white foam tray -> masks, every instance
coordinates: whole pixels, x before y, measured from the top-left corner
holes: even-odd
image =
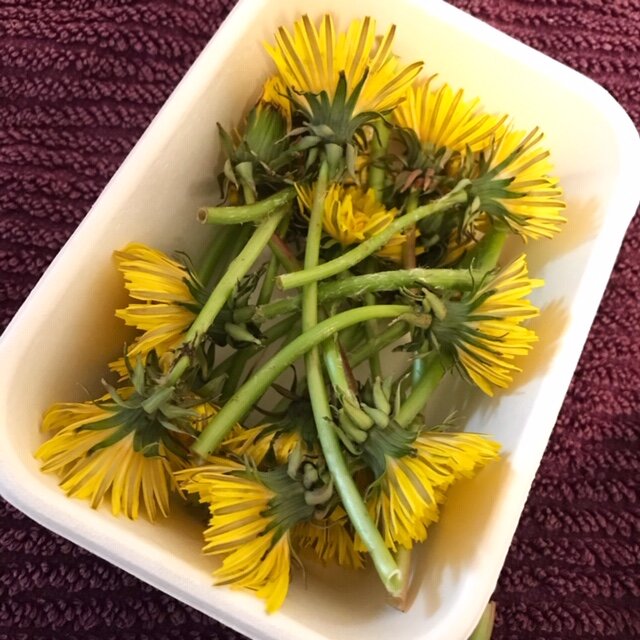
[[[439,0],[362,0],[358,2],[286,0],[241,0],[160,112],[6,330],[0,346],[0,493],[38,522],[166,592],[251,637],[266,640],[338,640],[392,637],[396,640],[466,640],[494,588],[518,520],[627,227],[639,200],[640,144],[632,122],[611,96],[593,82]],[[270,65],[261,47],[279,24],[289,24],[306,11],[313,16],[332,11],[340,27],[367,13],[377,19],[381,30],[393,21],[397,26],[396,51],[407,60],[425,59],[427,73],[439,72],[450,83],[482,98],[487,109],[509,112],[523,128],[541,125],[567,196],[569,223],[557,239],[529,244],[531,273],[548,281],[534,296],[544,313],[534,324],[541,339],[512,389],[492,400],[458,387],[471,430],[493,433],[504,445],[504,460],[485,469],[476,481],[457,487],[420,555],[414,606],[404,615],[384,605],[384,594],[371,572],[336,574],[310,566],[306,586],[298,574],[282,611],[267,617],[261,601],[242,593],[210,586],[214,560],[202,556],[200,526],[180,515],[157,525],[112,518],[106,509],[91,511],[86,502],[68,499],[58,490],[56,478],[40,472],[32,454],[42,439],[38,428],[42,411],[54,401],[85,399],[81,383],[97,394],[105,363],[119,353],[124,333],[112,310],[124,302],[122,284],[111,263],[111,252],[133,239],[169,250],[182,247],[197,256],[208,238],[193,217],[198,206],[216,201],[215,167],[220,163],[216,121],[231,127],[256,96]]]

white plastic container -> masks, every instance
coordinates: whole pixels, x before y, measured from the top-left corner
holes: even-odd
[[[629,117],[604,90],[586,78],[438,0],[362,0],[358,2],[287,0],[241,0],[175,91],[6,330],[0,348],[0,493],[36,521],[252,638],[270,640],[385,638],[400,640],[466,640],[492,593],[532,482],[627,227],[640,197],[640,142]],[[407,60],[425,59],[427,74],[437,72],[451,84],[481,97],[487,109],[510,113],[522,128],[541,125],[566,194],[569,222],[557,239],[529,244],[530,272],[548,283],[534,295],[544,312],[534,325],[541,339],[510,391],[490,400],[457,385],[470,430],[490,432],[504,444],[505,459],[485,469],[475,481],[456,487],[420,555],[414,606],[404,615],[384,605],[384,594],[373,573],[339,573],[309,566],[306,587],[298,574],[282,611],[267,617],[261,601],[243,593],[210,586],[214,560],[202,556],[200,525],[179,514],[156,525],[113,518],[106,509],[92,511],[86,502],[66,498],[57,486],[57,478],[40,472],[32,454],[42,440],[38,427],[42,412],[52,401],[85,399],[81,383],[97,394],[106,362],[120,352],[124,332],[112,311],[125,300],[122,285],[110,259],[112,251],[135,239],[169,250],[182,247],[197,257],[208,237],[193,219],[198,205],[217,202],[214,171],[219,159],[216,121],[232,126],[254,98],[271,65],[261,46],[280,24],[290,24],[305,11],[313,16],[332,11],[341,29],[353,18],[368,14],[376,18],[381,32],[391,21],[398,26],[395,51]]]

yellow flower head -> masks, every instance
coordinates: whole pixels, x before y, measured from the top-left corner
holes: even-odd
[[[291,546],[290,531],[298,521],[310,518],[314,509],[305,504],[302,486],[288,477],[284,468],[266,472],[258,472],[226,459],[218,459],[210,466],[180,471],[176,477],[185,491],[199,494],[201,502],[207,503],[211,516],[210,525],[204,534],[205,542],[204,553],[224,556],[221,565],[213,574],[217,584],[227,584],[233,588],[249,590],[265,600],[267,611],[271,613],[282,605],[289,588]]]
[[[540,145],[544,135],[536,129],[529,132],[509,130],[499,137],[493,147],[483,152],[482,171],[485,175],[484,185],[492,194],[486,197],[481,187],[478,194],[481,201],[480,209],[503,222],[514,232],[526,239],[552,238],[567,220],[561,214],[566,206],[562,198],[563,194],[556,178],[550,177],[552,166],[549,160],[549,152]],[[496,188],[501,191],[496,196]]]
[[[365,112],[386,112],[397,106],[404,98],[404,91],[422,69],[421,61],[403,67],[390,50],[396,30],[392,25],[380,41],[376,36],[375,21],[369,17],[352,21],[345,32],[337,34],[332,17],[327,14],[322,17],[318,29],[306,15],[294,23],[293,34],[282,26],[277,31],[275,45],[265,47],[273,59],[284,83],[308,110],[312,110],[309,97],[324,92],[332,103],[336,95],[341,73],[345,76],[347,96],[356,98],[352,113],[356,115]],[[361,85],[359,95],[354,96],[354,91]]]
[[[480,468],[496,457],[500,448],[498,444],[478,434],[426,432],[419,436],[414,442],[411,453],[398,458],[388,457],[386,472],[382,480],[371,493],[368,500],[369,511],[382,530],[386,545],[395,551],[401,546],[410,549],[414,543],[426,540],[428,526],[439,518],[439,504],[444,501],[444,492],[455,481],[463,477],[470,478]]]
[[[43,462],[43,472],[55,472],[61,476],[61,487],[69,496],[90,500],[92,508],[97,508],[109,491],[113,516],[121,514],[133,519],[138,518],[141,505],[150,520],[155,520],[159,514],[167,517],[169,509],[169,493],[173,486],[172,471],[184,467],[184,460],[172,451],[177,445],[169,449],[163,440],[157,442],[156,451],[144,450],[137,441],[134,426],[121,419],[105,402],[55,403],[43,416],[43,431],[58,431],[52,438],[40,446],[34,456]]]
[[[406,100],[399,105],[393,114],[396,121],[400,126],[414,131],[421,144],[429,147],[434,151],[444,147],[450,151],[465,152],[468,148],[472,151],[478,151],[489,146],[494,136],[501,131],[506,117],[499,118],[481,111],[479,98],[466,101],[462,89],[455,92],[446,83],[437,89],[432,89],[433,81],[438,76],[431,76],[424,84],[409,87],[406,92]]]
[[[195,318],[200,305],[196,298],[198,293],[202,288],[195,276],[187,267],[172,259],[162,252],[140,243],[130,243],[121,251],[114,252],[114,257],[119,271],[123,274],[125,285],[131,297],[138,302],[130,304],[125,308],[116,311],[116,316],[143,333],[128,350],[128,357],[134,360],[139,356],[144,359],[149,352],[155,349],[160,356],[178,346],[183,335]],[[110,366],[123,375],[127,371],[122,358]]]
[[[438,520],[440,503],[444,501],[446,491],[452,483],[462,478],[470,478],[483,466],[498,457],[500,445],[483,435],[459,432],[425,431],[417,434],[398,428],[391,427],[391,431],[374,429],[364,446],[364,454],[376,476],[376,480],[370,487],[366,497],[366,502],[370,515],[380,529],[387,547],[396,552],[401,546],[409,550],[415,542],[423,542],[426,538],[429,525]],[[357,549],[364,550],[362,541],[357,539]]]
[[[325,232],[344,247],[363,242],[386,228],[396,217],[398,210],[394,208],[388,210],[379,202],[373,189],[364,190],[357,186],[347,186],[335,183],[330,185],[324,202],[323,227]],[[406,235],[397,233],[376,255],[399,262],[402,257],[402,250],[406,242]],[[297,186],[300,204],[306,209],[310,209],[312,201],[312,188]]]
[[[363,555],[356,550],[353,536],[349,529],[349,522],[347,514],[341,506],[336,506],[329,515],[320,520],[314,519],[298,523],[293,530],[293,538],[298,547],[311,549],[323,563],[336,562],[340,565],[348,568],[359,569],[364,567]]]
[[[543,280],[529,279],[526,258],[522,256],[494,275],[485,277],[476,289],[463,295],[460,301],[446,301],[446,318],[435,318],[429,330],[437,343],[451,356],[458,367],[479,387],[488,395],[493,396],[493,386],[506,388],[512,380],[513,373],[521,370],[513,362],[516,357],[526,355],[538,338],[533,331],[521,325],[522,321],[539,315],[539,310],[526,298],[535,287],[542,286]]]

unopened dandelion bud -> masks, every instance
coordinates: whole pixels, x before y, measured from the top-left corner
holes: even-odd
[[[374,422],[362,409],[356,399],[351,399],[348,395],[342,398],[342,409],[353,423],[360,429],[367,430],[373,426]]]
[[[340,440],[344,446],[351,454],[355,456],[359,456],[362,452],[360,448],[356,446],[338,425],[332,424]]]
[[[424,289],[423,292],[425,300],[429,302],[428,303],[434,316],[439,320],[444,320],[447,314],[447,310],[446,306],[438,296],[427,289]]]
[[[376,408],[370,407],[366,405],[363,405],[362,408],[378,427],[385,429],[389,423],[389,417],[388,413],[386,413]]]
[[[377,377],[373,385],[372,392],[375,407],[387,415],[391,412],[391,406],[389,400],[389,391],[385,391],[381,377]]]
[[[339,411],[339,420],[340,426],[346,435],[353,441],[362,444],[367,438],[367,431],[360,428],[350,420],[346,413]],[[371,420],[372,426],[375,423]]]

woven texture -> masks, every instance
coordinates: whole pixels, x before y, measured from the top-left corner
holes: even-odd
[[[0,328],[4,328],[43,272],[233,4],[232,0],[0,0]],[[630,229],[529,499],[495,593],[498,609],[496,640],[640,639],[640,513],[639,500],[640,456],[640,297],[637,292],[640,269],[640,221],[637,216]],[[231,640],[240,636],[42,528],[0,500],[0,640],[80,639]],[[640,0],[456,0],[456,5],[602,83],[640,124]]]

